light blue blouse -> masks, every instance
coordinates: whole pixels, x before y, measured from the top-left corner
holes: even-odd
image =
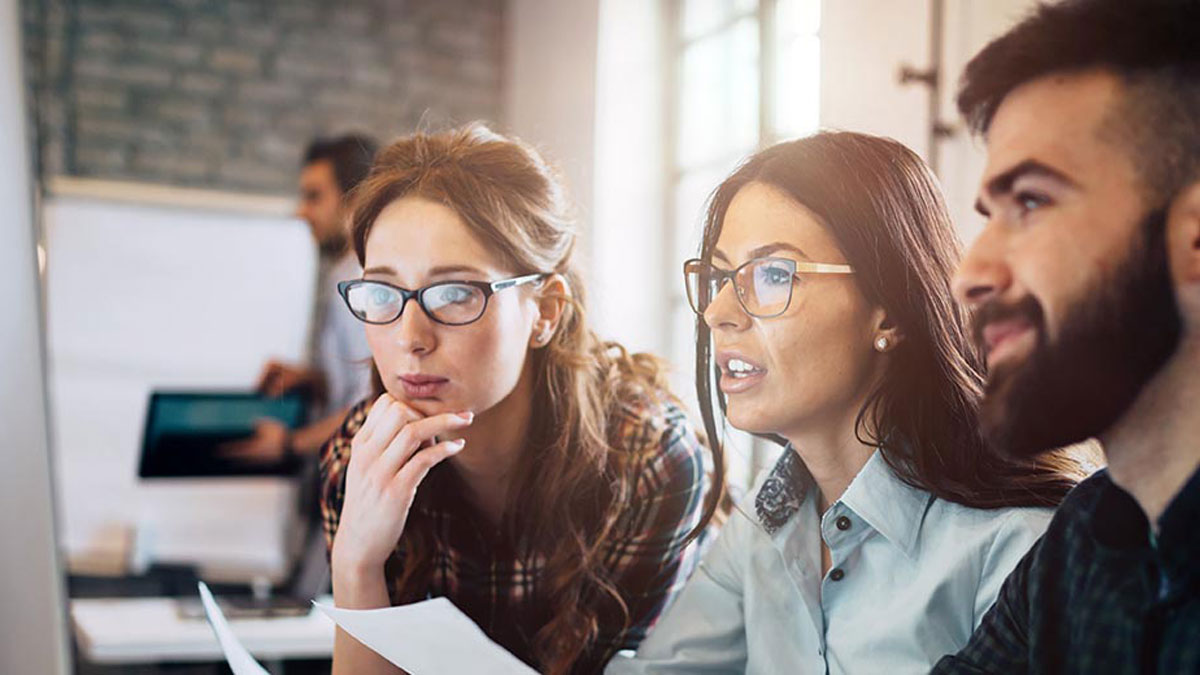
[[[620,654],[607,666],[606,675],[678,673],[817,674],[926,673],[939,658],[962,647],[998,594],[1001,583],[1048,525],[1053,510],[1036,508],[973,509],[939,499],[902,482],[876,452],[841,497],[825,514],[818,514],[818,492],[798,455],[789,448],[752,490],[753,502],[737,507],[693,576],[641,645],[636,655]],[[822,577],[819,537],[830,547],[832,566]]]

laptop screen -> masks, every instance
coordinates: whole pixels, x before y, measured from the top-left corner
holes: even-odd
[[[306,417],[306,402],[298,395],[270,398],[256,393],[236,392],[154,392],[150,398],[142,442],[139,476],[143,478],[183,477],[290,475],[296,470],[297,462],[283,458],[273,461],[237,459],[230,456],[230,444],[251,437],[258,419],[272,418],[292,429],[303,425]]]

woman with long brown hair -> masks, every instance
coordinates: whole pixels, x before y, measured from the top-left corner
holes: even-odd
[[[618,649],[634,648],[690,569],[691,540],[711,515],[716,499],[703,500],[705,473],[702,446],[666,387],[657,361],[599,340],[585,325],[583,285],[572,260],[575,238],[563,192],[542,158],[527,146],[474,125],[444,133],[408,135],[381,151],[354,200],[351,227],[364,278],[339,284],[348,308],[364,323],[378,376],[379,398],[356,407],[322,453],[323,510],[330,549],[335,603],[341,608],[374,608],[445,595],[502,646],[545,673],[596,673]],[[394,667],[339,631],[333,659],[335,673],[390,672]]]
[[[722,423],[778,441],[786,449],[731,517],[697,572],[633,658],[613,661],[608,673],[924,673],[945,653],[960,649],[993,601],[1003,580],[1045,528],[1055,506],[1084,472],[1063,454],[1026,462],[998,458],[983,447],[978,418],[982,364],[970,338],[965,313],[952,299],[950,282],[960,250],[935,179],[919,157],[896,141],[854,133],[825,133],[772,147],[750,158],[717,188],[710,204],[699,257],[684,267],[690,303],[697,314],[697,389],[706,428],[718,458]]]

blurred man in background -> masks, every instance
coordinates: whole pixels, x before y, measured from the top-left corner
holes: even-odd
[[[351,405],[370,394],[370,355],[362,325],[343,307],[335,286],[339,281],[361,277],[361,268],[350,244],[345,218],[349,194],[368,174],[377,146],[372,138],[355,134],[313,141],[306,150],[299,179],[299,204],[295,214],[307,223],[320,251],[308,345],[309,363],[302,364],[268,361],[259,378],[257,389],[272,397],[299,391],[309,400],[315,422],[294,431],[273,420],[260,420],[255,436],[232,446],[230,456],[249,461],[274,462],[293,454],[313,455],[335,431]]]

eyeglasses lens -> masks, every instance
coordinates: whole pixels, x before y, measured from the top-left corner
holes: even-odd
[[[402,296],[397,290],[384,285],[366,282],[351,286],[347,293],[347,301],[354,314],[361,320],[371,323],[386,323],[394,319],[399,315],[403,301]]]
[[[480,288],[466,284],[447,283],[431,286],[425,290],[423,298],[424,306],[436,320],[449,324],[463,324],[471,322],[479,318],[484,310],[486,297]]]
[[[795,270],[795,266],[784,260],[760,260],[740,269],[735,279],[735,284],[743,302],[749,313],[760,316],[773,316],[782,313],[787,307],[791,298]]]

